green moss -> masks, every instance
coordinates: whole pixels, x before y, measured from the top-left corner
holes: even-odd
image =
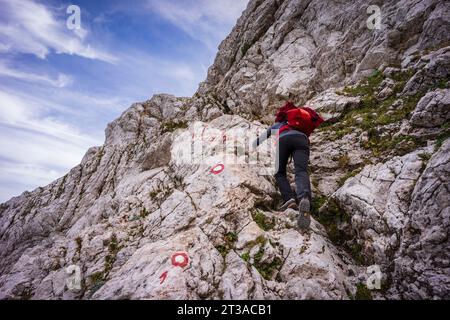
[[[260,247],[259,251],[255,254],[254,259],[254,266],[264,279],[269,280],[271,280],[273,276],[275,270],[276,270],[281,266],[282,262],[282,261],[279,257],[275,257],[272,262],[268,263],[267,262],[261,263],[261,260],[264,255],[265,251],[263,243]]]
[[[108,249],[110,253],[117,253],[117,252],[119,249],[117,237],[115,234],[112,234],[111,238],[109,242]]]
[[[348,155],[347,154],[343,154],[345,155],[340,156],[338,160],[338,164],[339,168],[346,168],[349,164],[350,163],[350,159]]]
[[[242,57],[244,57],[252,45],[252,44],[246,42],[241,48]]]
[[[105,269],[109,271],[112,267],[113,264],[115,260],[115,257],[111,255],[107,255],[105,258]]]
[[[305,252],[306,252],[306,251],[308,247],[305,245],[304,245],[300,248],[299,253],[302,254]]]
[[[432,155],[428,153],[420,153],[422,154],[418,154],[419,158],[423,160],[421,161],[427,162],[429,161]]]
[[[380,136],[376,130],[369,130],[369,138],[368,142],[364,143],[362,146],[367,149],[371,150],[374,156],[380,157],[392,152],[396,155],[402,156],[416,149],[425,145],[426,141],[422,140],[419,138],[412,136],[400,135],[393,137],[389,135]]]
[[[79,255],[81,253],[82,245],[82,239],[81,237],[77,237],[75,240],[75,241],[77,245],[77,251]]]
[[[392,103],[394,101],[388,100],[384,101],[380,106],[380,116],[375,120],[374,125],[385,125],[397,122],[408,117],[411,112],[415,109],[418,102],[423,97],[424,93],[417,93],[417,94],[403,98],[403,106],[394,110],[391,110],[389,114],[387,114],[388,108]]]
[[[257,253],[253,256],[253,265],[263,278],[270,281],[273,277],[275,271],[282,265],[282,261],[279,257],[275,257],[272,262],[268,263],[269,262],[261,262],[265,252],[265,248],[267,240],[264,236],[260,236],[254,241],[254,245],[259,245],[259,249]],[[250,253],[246,250],[241,256],[242,259],[248,263],[250,262]]]
[[[152,201],[156,202],[159,206],[173,193],[176,182],[171,182],[174,184],[168,185],[163,185],[161,181],[160,184],[151,191],[149,192],[149,196]]]
[[[396,72],[391,75],[391,78],[397,83],[394,87],[394,92],[399,92],[403,91],[404,87],[406,84],[412,77],[416,72],[414,69],[409,69],[397,72]]]
[[[339,229],[338,225],[343,222],[350,222],[351,217],[343,210],[339,206],[335,200],[331,199],[330,198],[325,209],[327,209],[322,212],[312,212],[312,213],[320,223],[324,226],[331,241],[336,244],[340,245],[344,244],[348,237],[344,232]]]
[[[273,229],[273,228],[275,225],[275,217],[269,218],[271,217],[268,217],[263,213],[259,210],[255,210],[252,214],[252,216],[253,220],[257,223],[260,228],[266,231]]]
[[[380,85],[384,78],[383,74],[378,70],[374,70],[372,74],[362,83],[356,86],[350,87],[345,87],[342,92],[346,95],[355,96],[364,96],[368,97],[373,96],[374,93],[377,87]]]
[[[238,238],[237,234],[234,232],[228,232],[225,236],[224,243],[217,246],[216,247],[216,248],[223,257],[225,258],[229,251],[233,249]]]
[[[394,81],[393,93],[383,101],[378,100],[376,97],[377,90],[384,78],[381,72],[376,71],[363,82],[357,86],[344,88],[343,94],[361,97],[361,103],[359,108],[343,113],[339,122],[333,125],[321,128],[321,130],[328,131],[332,131],[330,139],[335,140],[340,139],[346,135],[352,133],[358,128],[364,131],[372,130],[380,126],[383,126],[398,122],[408,117],[415,108],[418,102],[426,92],[420,92],[415,95],[403,97],[403,106],[389,111],[389,107],[398,99],[397,94],[403,91],[404,87],[407,82],[414,74],[413,70],[405,71],[394,73],[391,77]],[[370,142],[367,147],[371,149],[372,144]],[[356,122],[356,118],[363,120]],[[375,153],[380,150],[374,149]],[[374,145],[378,145],[377,141]]]
[[[342,225],[351,223],[351,216],[339,206],[336,200],[332,199],[329,199],[322,211],[319,214],[318,208],[323,207],[323,198],[317,201],[319,205],[315,205],[313,200],[312,214],[324,227],[330,240],[336,245],[340,246],[350,254],[356,263],[363,265],[367,263],[367,262],[362,252],[363,247],[356,242],[352,235],[348,233],[348,231],[342,228]]]
[[[438,136],[436,140],[435,151],[437,151],[442,145],[450,136],[449,122],[447,122],[440,128],[444,129],[444,132],[443,132]]]
[[[355,242],[349,246],[349,250],[352,257],[359,265],[365,264],[366,261],[363,254],[362,253],[362,249],[363,249],[362,245],[359,244]]]
[[[104,272],[105,276],[107,276],[112,268],[114,263],[116,259],[117,254],[120,249],[117,238],[115,234],[112,234],[111,238],[105,243],[108,247],[108,253],[105,257],[104,266]]]
[[[316,177],[314,176],[310,176],[311,185],[316,188],[318,188],[319,184],[319,183]]]
[[[341,231],[339,229],[337,223],[333,222],[327,224],[326,228],[329,239],[334,243],[340,244],[340,245],[344,244],[344,242]]]
[[[214,248],[216,248],[222,256],[224,258],[225,258],[230,250],[227,246],[223,245],[218,245]]]
[[[244,252],[241,256],[241,257],[244,261],[249,262],[250,258],[250,256],[249,252]]]
[[[180,190],[184,189],[185,186],[184,181],[184,177],[180,175],[175,175],[172,179],[174,186],[175,189],[180,189]]]
[[[255,267],[264,279],[269,280],[271,280],[276,269],[277,271],[282,264],[282,260],[278,257],[275,257],[273,261],[271,263],[261,264],[255,264]]]
[[[93,273],[90,277],[91,282],[94,283],[102,282],[104,279],[104,273],[102,271],[98,271],[98,272]]]
[[[188,127],[188,125],[187,121],[171,121],[164,123],[161,127],[161,134],[167,133],[168,132],[172,132],[178,129],[184,129]]]
[[[362,168],[357,168],[357,169],[347,172],[344,176],[339,179],[338,182],[339,187],[342,187],[347,180],[355,176],[360,172]]]
[[[375,97],[374,95],[370,95],[363,97],[363,99],[361,101],[361,107],[363,108],[372,109],[376,109],[377,105],[378,105],[378,101]]]
[[[371,75],[367,78],[367,82],[370,89],[373,90],[373,88],[377,88],[381,83],[384,79],[383,73],[382,72],[378,70],[374,70]]]
[[[336,122],[334,121],[326,120],[328,121],[323,122],[317,129],[317,131],[323,131],[330,130]]]
[[[435,88],[444,89],[449,88],[449,81],[447,80],[440,80],[442,81],[438,81],[435,85]]]
[[[257,236],[256,243],[261,245],[264,246],[266,244],[267,240],[267,239],[262,235],[258,237]]]
[[[155,200],[156,199],[158,195],[161,190],[157,189],[154,190],[149,193],[149,197],[153,200]]]
[[[410,113],[414,110],[423,93],[420,93],[413,96],[403,98],[403,106],[393,110],[389,110],[389,108],[396,100],[395,95],[381,102],[372,99],[370,103],[366,103],[360,108],[351,111],[344,115],[340,122],[327,130],[334,130],[331,140],[335,140],[340,139],[346,135],[352,133],[358,128],[367,131],[377,127],[395,123],[408,117]],[[361,118],[363,121],[356,122],[355,118]],[[371,103],[375,101],[375,105]]]
[[[260,245],[260,247],[259,251],[255,254],[254,259],[255,264],[261,263],[260,262],[260,261],[262,258],[265,252],[265,248],[264,245]]]
[[[228,243],[232,243],[233,244],[237,241],[238,237],[236,233],[234,232],[230,232],[226,234],[226,239]]]
[[[312,213],[313,214],[318,216],[319,210],[326,202],[327,200],[327,197],[320,195],[315,195],[312,199],[311,207]]]
[[[145,207],[141,209],[140,214],[139,213],[140,218],[144,218],[148,216],[150,213]]]
[[[92,296],[97,290],[101,288],[105,282],[106,277],[104,272],[103,271],[99,271],[92,274],[89,277],[91,285],[90,286],[90,296]]]
[[[357,288],[354,299],[357,300],[372,300],[372,296],[370,291],[366,286],[366,285],[362,283],[358,283],[357,286]]]

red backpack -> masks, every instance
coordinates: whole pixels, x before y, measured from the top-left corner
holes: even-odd
[[[298,108],[291,102],[286,102],[278,111],[275,116],[276,116],[275,122],[283,122],[287,121],[287,112],[293,109],[294,109]]]
[[[324,120],[317,112],[312,109],[308,107],[300,107],[302,108],[297,108],[287,111],[287,124],[280,129],[280,133],[286,130],[292,129],[297,130],[304,133],[309,137],[309,136],[318,126],[324,122]]]

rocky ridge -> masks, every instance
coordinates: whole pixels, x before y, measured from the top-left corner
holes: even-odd
[[[81,163],[63,177],[48,185],[10,200],[0,206],[0,299],[356,299],[360,298],[399,299],[448,299],[450,290],[449,191],[450,46],[450,6],[448,2],[428,0],[376,1],[382,11],[382,29],[370,30],[366,27],[367,2],[276,0],[252,0],[229,35],[222,43],[206,79],[192,98],[180,98],[163,94],[133,105],[107,127],[105,145],[89,149]],[[252,138],[272,121],[274,110],[286,99],[309,104],[329,119],[312,137],[310,166],[314,197],[312,229],[307,232],[296,231],[294,210],[283,213],[274,211],[279,198],[272,176],[265,174],[260,165],[245,162],[253,154],[246,149],[241,158],[220,147],[223,136],[210,136],[203,161],[179,162],[179,156],[186,148],[189,137],[201,128],[215,132],[245,132]],[[380,289],[367,289],[367,266],[379,265],[382,275]],[[78,268],[81,281],[79,287],[70,288],[67,268]],[[224,153],[233,160],[218,175],[210,170],[222,161]]]

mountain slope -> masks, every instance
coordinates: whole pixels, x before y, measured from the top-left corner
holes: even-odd
[[[372,296],[376,298],[448,298],[450,290],[449,245],[449,140],[450,6],[446,1],[378,1],[382,15],[382,29],[370,30],[366,27],[367,2],[252,0],[222,45],[206,79],[191,99],[158,94],[146,102],[134,104],[107,127],[105,145],[89,149],[80,165],[50,185],[21,195],[0,206],[0,298],[67,299],[167,299],[346,299]],[[233,145],[231,151],[221,149],[222,142],[247,135],[252,138],[272,120],[274,111],[286,99],[309,104],[330,119],[312,138],[310,165],[314,196],[314,220],[309,233],[295,230],[295,211],[279,213],[274,210],[279,199],[272,176],[266,174],[261,162],[249,163],[250,154],[246,151],[236,157],[235,150],[246,146]],[[381,289],[370,292],[365,287],[367,266],[377,264],[383,273]],[[201,132],[204,141],[203,158],[180,162],[180,155],[196,148],[189,138]],[[67,270],[70,265],[80,269],[81,288],[70,288]],[[228,157],[222,172],[211,172],[212,168],[224,162],[223,154]]]

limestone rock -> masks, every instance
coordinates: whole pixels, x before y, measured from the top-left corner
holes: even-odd
[[[351,224],[363,248],[364,255],[372,262],[378,264],[388,264],[398,246],[408,215],[409,200],[415,185],[420,176],[424,163],[420,155],[432,150],[419,150],[402,157],[396,157],[385,163],[372,166],[366,166],[361,173],[346,181],[344,185],[333,196],[344,210],[351,216]]]
[[[416,184],[411,196],[411,203],[408,210],[408,216],[402,236],[399,250],[396,254],[394,277],[399,280],[392,292],[398,291],[402,299],[423,299],[427,298],[440,299],[446,299],[450,290],[450,284],[448,280],[450,276],[449,260],[450,248],[448,235],[450,228],[450,202],[448,197],[450,168],[449,157],[450,142],[448,139],[431,158],[419,180]]]
[[[306,104],[311,106],[324,117],[325,120],[329,120],[334,118],[338,118],[342,113],[347,112],[358,107],[360,103],[360,98],[356,97],[349,97],[337,94],[334,89],[330,89],[316,96],[311,100],[306,103]]]
[[[448,81],[450,74],[450,47],[445,47],[428,55],[428,56],[421,58],[424,59],[425,66],[418,71],[416,73],[407,83],[402,93],[409,95],[413,95],[425,91],[440,82]],[[418,64],[420,64],[420,60]]]
[[[437,127],[442,125],[450,120],[450,89],[445,89],[443,90],[436,90],[432,92],[427,93],[419,102],[417,106],[412,115],[411,120],[412,125],[419,127]]]
[[[273,0],[251,0],[228,37],[221,44],[214,62],[193,98],[180,98],[165,94],[154,95],[150,100],[134,104],[107,127],[105,144],[89,149],[79,165],[51,184],[13,198],[0,206],[0,299],[348,299],[358,296],[358,290],[365,282],[367,263],[380,263],[388,291],[371,291],[374,298],[449,298],[448,241],[449,191],[448,93],[450,65],[449,34],[449,2],[436,0],[404,0],[379,2],[382,18],[381,30],[367,28],[367,1]],[[313,192],[313,215],[310,231],[296,230],[297,210],[275,211],[280,199],[273,176],[273,137],[261,145],[258,152],[249,148],[251,141],[266,129],[277,107],[288,98],[298,105],[308,103],[329,120],[310,137],[310,169]],[[375,85],[366,79],[376,68],[383,79]],[[331,218],[322,215],[333,203],[337,209]]]

